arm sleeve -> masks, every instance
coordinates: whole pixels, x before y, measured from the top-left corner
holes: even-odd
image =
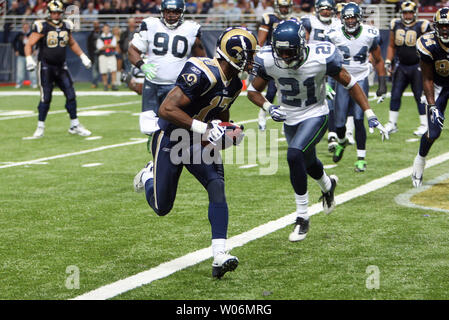
[[[147,25],[145,21],[143,21],[139,27],[139,31],[135,33],[131,42],[139,51],[143,53],[147,52],[149,43],[148,42],[147,37],[148,29]]]
[[[334,48],[334,52],[327,58],[326,59],[326,75],[328,75],[332,77],[336,75],[341,72],[343,59],[338,49]]]
[[[263,79],[267,81],[269,81],[273,79],[272,77],[268,75],[265,68],[263,59],[257,55],[256,54],[255,61],[256,67],[256,72],[257,76],[259,76]]]

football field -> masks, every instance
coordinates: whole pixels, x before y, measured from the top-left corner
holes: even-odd
[[[349,146],[338,165],[334,164],[325,138],[317,145],[317,153],[328,173],[339,176],[336,210],[328,216],[321,212],[319,186],[309,178],[309,205],[312,216],[309,234],[303,242],[294,243],[288,241],[294,219],[295,203],[286,160],[287,145],[279,123],[268,120],[266,137],[258,133],[256,119],[259,110],[242,95],[231,108],[231,119],[244,124],[247,135],[242,145],[224,154],[226,189],[229,211],[228,246],[240,261],[238,268],[216,281],[211,276],[210,226],[207,215],[208,205],[207,192],[185,169],[182,173],[174,208],[167,216],[159,217],[149,207],[143,194],[134,193],[133,177],[151,158],[146,146],[146,138],[139,130],[140,97],[123,88],[117,92],[91,91],[86,84],[77,84],[78,119],[93,133],[89,138],[68,134],[69,119],[64,107],[65,98],[54,94],[43,139],[29,139],[37,125],[38,90],[0,88],[0,299],[123,299],[156,300],[229,300],[380,299],[449,299],[449,245],[449,148],[447,127],[430,151],[422,189],[413,189],[410,177],[413,161],[420,142],[413,133],[419,122],[415,101],[408,93],[403,97],[397,132],[383,143],[377,130],[367,140],[367,172],[355,173],[356,146]],[[371,100],[371,105],[382,124],[388,121],[389,98],[379,105]]]

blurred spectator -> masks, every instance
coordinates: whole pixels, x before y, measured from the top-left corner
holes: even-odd
[[[309,13],[313,12],[314,8],[315,1],[313,0],[302,0],[301,3],[301,11],[308,13]]]
[[[26,21],[22,25],[22,29],[16,36],[13,41],[13,46],[16,58],[16,88],[20,88],[25,80],[27,74],[25,53],[24,52],[24,47],[28,40],[28,38],[31,33],[30,25]],[[37,88],[37,81],[36,72],[29,72],[29,79],[31,83],[32,88]]]
[[[82,15],[91,15],[94,17],[85,18],[84,16],[83,19],[85,21],[93,21],[97,20],[98,17],[97,16],[99,12],[96,8],[95,10],[95,5],[93,1],[92,1],[87,4],[87,8],[86,9],[82,11]]]
[[[271,13],[275,11],[271,5],[271,2],[268,2],[264,0],[253,0],[250,2],[250,6],[251,6],[254,13],[258,18],[259,21],[261,17],[262,17],[264,13]]]
[[[115,86],[116,81],[117,61],[115,54],[115,50],[117,45],[116,39],[110,31],[110,27],[108,24],[104,24],[100,37],[97,41],[96,47],[99,52],[99,71],[101,75],[105,91],[109,90],[108,89],[108,75],[111,74],[111,88],[115,91],[119,89]]]
[[[43,0],[37,0],[37,2],[35,6],[34,6],[32,10],[32,14],[34,14],[40,16],[44,16],[46,13],[47,8],[46,7],[46,2]]]
[[[197,5],[196,0],[187,0],[185,4],[186,9],[185,12],[187,14],[196,14],[198,11],[198,3]]]
[[[99,21],[93,21],[93,29],[90,33],[87,40],[87,49],[89,58],[92,62],[92,66],[91,70],[92,74],[92,87],[97,88],[100,75],[99,76],[98,59],[97,41],[100,37],[101,33],[100,25]]]
[[[201,14],[207,14],[209,11],[213,6],[213,0],[198,0],[198,12]]]
[[[112,33],[114,37],[117,44],[115,50],[115,54],[117,63],[116,80],[115,84],[120,86],[121,77],[123,66],[123,56],[122,52],[120,45],[121,34],[121,30],[120,27],[116,26],[112,29]]]
[[[30,7],[28,0],[19,0],[18,6],[18,10],[19,14],[23,14],[27,15],[31,14],[32,9]]]
[[[103,8],[99,10],[99,14],[115,14],[117,13],[115,9],[111,7],[111,2],[107,1],[103,3]]]
[[[120,3],[119,8],[117,12],[119,14],[132,14],[132,10],[128,5],[128,4],[125,0],[121,0]]]
[[[161,12],[161,6],[162,0],[154,0],[150,9],[149,13],[156,14],[160,14]]]
[[[242,12],[241,8],[237,7],[234,1],[235,0],[228,0],[227,4],[227,8],[226,13],[228,15],[228,19],[231,21],[237,21],[241,20],[241,16],[243,12]]]
[[[128,55],[126,54],[128,51],[129,43],[132,39],[136,31],[136,22],[134,18],[129,18],[128,20],[128,24],[127,29],[123,32],[121,34],[119,43],[121,51],[123,53],[123,68],[126,72],[130,71],[132,66],[130,64],[128,59]]]
[[[251,7],[249,2],[246,0],[237,0],[236,7],[240,9],[241,13],[246,14],[250,14],[254,13],[254,12]]]
[[[136,13],[139,14],[146,13],[150,13],[150,11],[155,4],[150,0],[141,0],[141,1],[136,3]]]

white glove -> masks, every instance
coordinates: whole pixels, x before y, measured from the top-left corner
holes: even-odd
[[[83,53],[80,56],[80,58],[83,64],[87,69],[91,68],[92,64],[91,60]]]
[[[212,121],[208,123],[208,128],[206,133],[207,135],[207,140],[214,145],[216,145],[216,142],[224,135],[226,128],[219,125],[222,122],[219,120],[212,120]]]
[[[26,56],[26,67],[27,71],[34,71],[36,68],[36,63],[32,57],[33,56]]]

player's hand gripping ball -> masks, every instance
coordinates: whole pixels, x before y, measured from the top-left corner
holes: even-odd
[[[244,137],[244,132],[243,134],[244,127],[243,125],[239,125],[232,122],[220,122],[219,125],[220,127],[224,127],[225,131],[221,138],[213,143],[203,138],[202,143],[203,146],[209,146],[219,148],[223,150],[228,148],[232,146],[236,146],[240,144]],[[208,133],[206,132],[205,136]]]

